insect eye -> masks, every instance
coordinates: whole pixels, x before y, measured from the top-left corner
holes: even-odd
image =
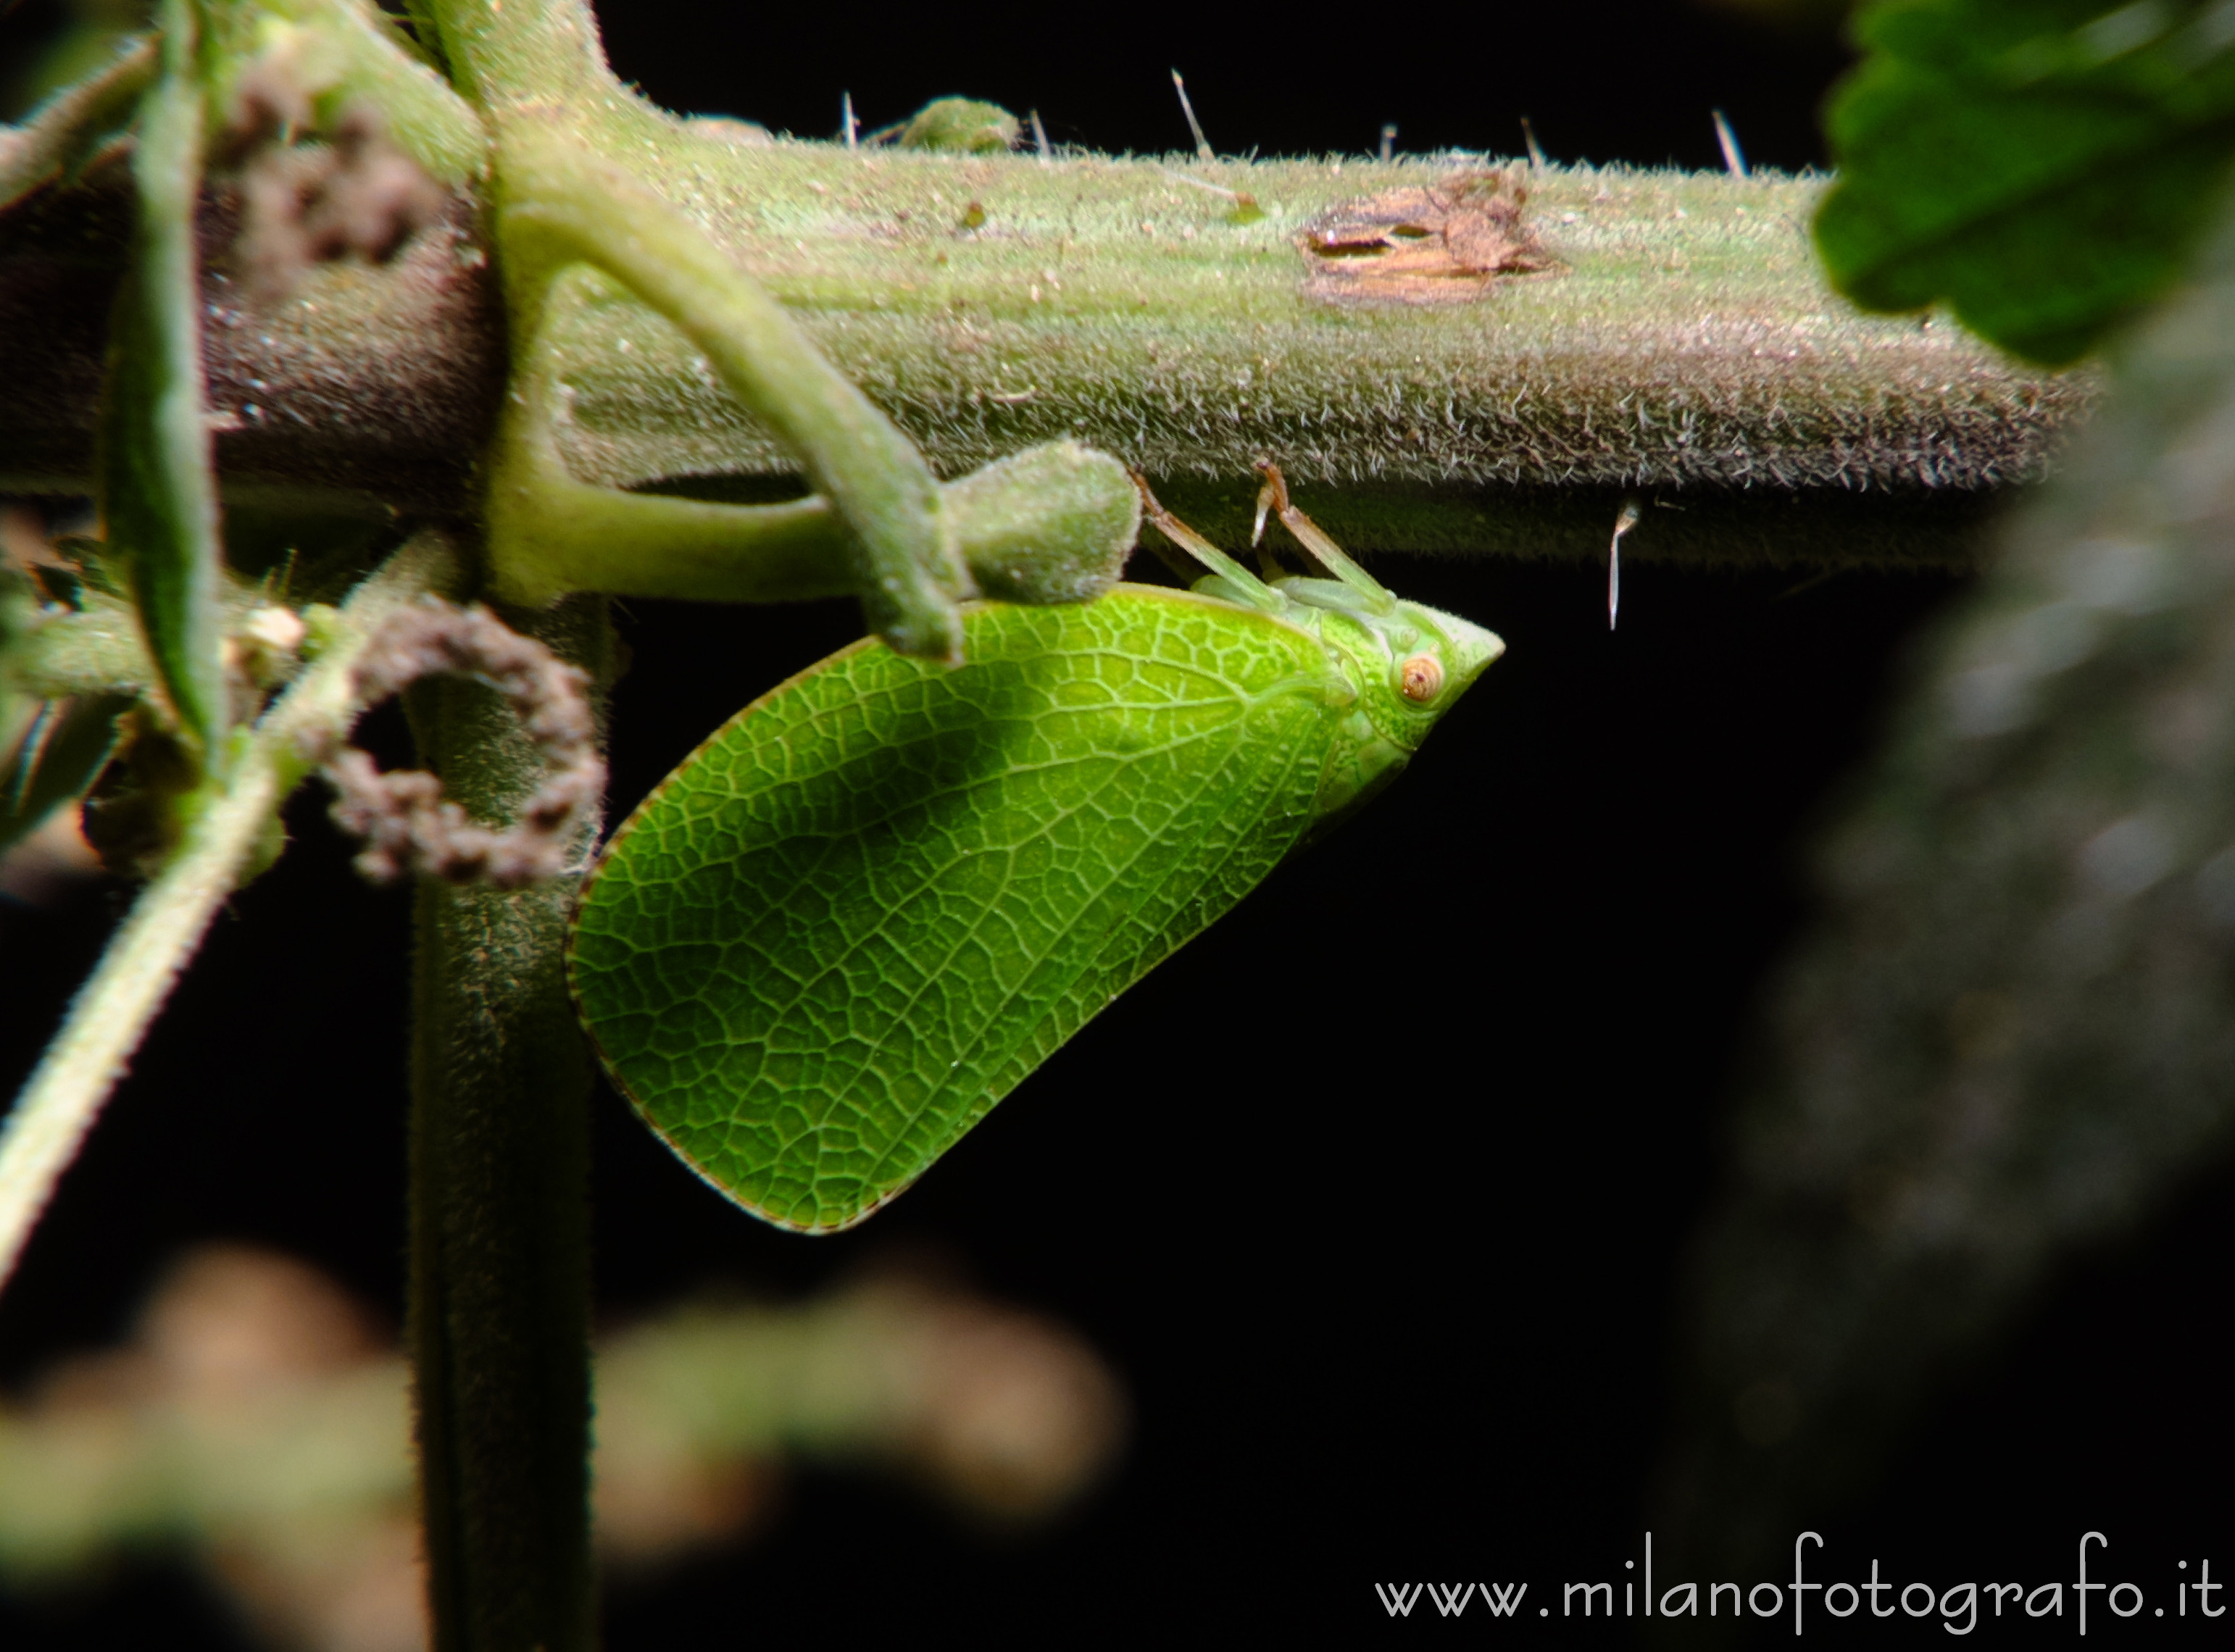
[[[1433,699],[1439,692],[1445,680],[1445,672],[1440,661],[1434,654],[1423,652],[1408,657],[1400,666],[1400,690],[1406,698],[1416,703],[1425,703]]]

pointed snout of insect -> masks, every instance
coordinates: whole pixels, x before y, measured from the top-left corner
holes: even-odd
[[[1447,696],[1469,687],[1483,671],[1505,652],[1505,644],[1498,634],[1458,617],[1437,612],[1433,614],[1446,639],[1445,658],[1451,678],[1445,692]]]

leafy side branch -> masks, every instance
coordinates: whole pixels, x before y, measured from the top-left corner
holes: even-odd
[[[5,1280],[54,1187],[219,907],[269,849],[277,809],[357,715],[350,680],[357,659],[388,618],[423,593],[441,589],[456,576],[450,552],[436,536],[423,534],[362,585],[331,621],[317,659],[256,725],[239,735],[225,784],[211,784],[187,803],[186,829],[177,851],[137,902],[0,1131],[0,1281]]]

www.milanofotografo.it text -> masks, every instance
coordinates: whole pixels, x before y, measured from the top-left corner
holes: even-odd
[[[1644,1535],[1643,1564],[1627,1558],[1621,1581],[1560,1582],[1557,1598],[1530,1599],[1530,1582],[1374,1583],[1375,1594],[1390,1617],[1410,1617],[1417,1606],[1432,1608],[1422,1616],[1460,1617],[1471,1605],[1493,1617],[1583,1618],[1720,1616],[1790,1619],[1793,1634],[1804,1634],[1811,1616],[1935,1618],[1953,1635],[1968,1635],[1987,1616],[2054,1620],[2087,1634],[2091,1607],[2120,1618],[2220,1618],[2228,1609],[2214,1600],[2225,1586],[2212,1580],[2211,1558],[2179,1559],[2150,1585],[2103,1576],[2108,1539],[2100,1531],[2088,1531],[2079,1540],[2075,1577],[2036,1582],[1896,1583],[1881,1579],[1879,1561],[1871,1559],[1867,1581],[1831,1581],[1810,1575],[1812,1560],[1821,1565],[1823,1537],[1807,1531],[1795,1537],[1790,1581],[1695,1583],[1662,1581],[1656,1593],[1650,1532]]]

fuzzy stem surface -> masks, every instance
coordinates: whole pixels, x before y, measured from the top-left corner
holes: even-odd
[[[588,1499],[589,1427],[587,1127],[591,1067],[564,986],[563,944],[578,875],[510,892],[422,881],[417,897],[414,998],[410,1301],[408,1309],[433,1638],[436,1652],[582,1652],[595,1642]],[[444,678],[421,684],[406,698],[422,752],[453,800],[486,823],[507,825],[542,778],[543,756],[497,695],[479,683]],[[603,680],[611,634],[601,600],[580,599],[542,612],[501,611],[507,622]],[[590,821],[579,847],[586,856],[596,833]]]
[[[1817,563],[1909,560],[1926,518],[2041,477],[2097,393],[2093,370],[2052,374],[2010,361],[1937,318],[1863,317],[1825,286],[1806,234],[1823,179],[1578,167],[1536,168],[1526,207],[1558,270],[1501,281],[1474,302],[1424,308],[1340,306],[1308,298],[1299,234],[1344,200],[1426,185],[1482,162],[1452,160],[1199,161],[1070,154],[1056,160],[862,151],[810,142],[738,143],[636,107],[627,134],[595,141],[752,275],[947,478],[1058,437],[1111,451],[1150,475],[1170,506],[1223,543],[1248,521],[1256,458],[1275,458],[1314,517],[1352,548],[1601,558],[1624,497],[1642,491],[1648,508],[1624,556]],[[495,423],[505,338],[478,224],[463,209],[384,269],[320,266],[280,312],[246,318],[220,303],[205,346],[221,480],[230,499],[320,496],[351,508],[464,508],[475,481],[458,456],[485,446]],[[796,461],[677,327],[615,281],[602,279],[547,331],[538,356],[563,405],[553,434],[569,475],[584,482],[763,503],[806,492]],[[0,412],[0,488],[83,490],[108,279],[121,237],[91,189],[36,194],[0,218],[0,351],[15,376]],[[1228,198],[1178,180],[1179,172],[1255,195],[1264,216],[1234,224]],[[206,217],[206,254],[225,252],[223,219]]]

